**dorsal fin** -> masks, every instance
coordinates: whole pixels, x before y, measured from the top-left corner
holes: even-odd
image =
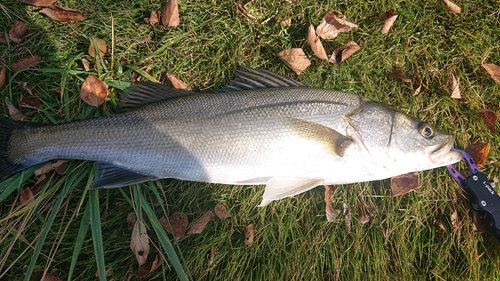
[[[295,80],[289,77],[281,76],[263,69],[257,70],[242,66],[237,70],[235,72],[235,77],[230,83],[217,91],[219,92],[240,91],[245,90],[260,89],[267,88],[290,87],[310,87],[310,85],[305,84]]]
[[[120,100],[120,111],[126,111],[130,110],[152,103],[170,99],[177,98],[194,94],[194,92],[186,90],[176,89],[166,85],[148,81],[146,82],[136,83],[125,89]]]

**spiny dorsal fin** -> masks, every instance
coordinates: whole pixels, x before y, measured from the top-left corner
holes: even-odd
[[[263,207],[272,201],[294,196],[298,194],[302,193],[324,183],[322,179],[301,178],[289,177],[274,177],[268,181],[263,195],[263,199],[259,207]]]
[[[176,89],[166,85],[148,81],[144,82],[133,84],[124,91],[120,101],[120,109],[123,111],[127,111],[152,103],[170,99],[182,97],[194,94],[194,92],[186,90]]]
[[[241,68],[235,71],[235,77],[230,83],[230,84],[218,90],[218,92],[224,92],[237,91],[257,89],[269,88],[288,87],[309,87],[311,86],[297,81],[289,77],[281,76],[263,69],[257,70],[242,66]]]
[[[93,182],[91,183],[90,188],[112,188],[125,186],[158,179],[153,176],[143,175],[130,170],[124,169],[117,166],[111,163],[97,162],[93,165],[97,171],[97,175]]]

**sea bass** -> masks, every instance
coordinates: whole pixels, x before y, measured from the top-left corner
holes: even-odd
[[[136,84],[127,89],[122,97],[123,113],[117,115],[53,125],[48,125],[0,119],[0,179],[4,178],[28,167],[54,159],[73,159],[95,161],[96,177],[90,187],[99,188],[119,187],[163,178],[236,185],[266,185],[261,206],[275,200],[293,196],[320,185],[344,184],[385,179],[398,175],[440,167],[459,161],[462,155],[450,150],[454,141],[454,137],[383,104],[364,97],[343,92],[316,88],[264,70],[256,70],[244,67],[235,72],[235,79],[227,86],[215,93],[196,93],[150,82]]]

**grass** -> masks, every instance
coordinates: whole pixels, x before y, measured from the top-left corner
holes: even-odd
[[[21,20],[29,25],[33,34],[43,29],[46,33],[13,52],[6,51],[14,45],[1,44],[0,51],[7,66],[30,53],[40,55],[43,61],[36,68],[15,74],[8,71],[8,85],[0,90],[2,99],[7,97],[16,105],[25,93],[23,83],[33,87],[43,105],[43,110],[21,109],[28,119],[36,122],[57,123],[115,113],[121,90],[133,71],[149,74],[151,78],[166,83],[166,72],[172,72],[196,91],[213,90],[229,82],[237,65],[260,67],[321,87],[357,93],[389,104],[409,114],[431,122],[456,136],[456,146],[461,148],[478,141],[492,143],[492,150],[484,170],[490,178],[499,177],[499,136],[489,132],[477,112],[486,107],[498,112],[500,88],[481,67],[481,63],[499,63],[500,13],[496,1],[458,2],[463,12],[457,15],[447,13],[440,1],[356,1],[331,1],[319,4],[314,1],[252,1],[245,6],[257,19],[252,21],[234,12],[234,1],[180,1],[181,24],[174,28],[150,28],[143,20],[152,9],[161,10],[161,3],[150,1],[63,1],[65,6],[84,12],[89,19],[81,23],[58,23],[38,13],[39,9],[11,0],[0,3],[0,31],[7,34],[14,21]],[[391,198],[388,180],[338,187],[335,192],[335,208],[341,209],[343,203],[349,205],[353,222],[351,233],[346,234],[345,216],[339,216],[331,223],[326,222],[322,187],[257,209],[264,187],[240,187],[166,180],[118,189],[89,191],[87,187],[93,172],[91,164],[73,161],[65,175],[51,175],[34,202],[25,207],[19,204],[19,191],[34,184],[33,167],[0,182],[0,280],[28,280],[54,268],[61,270],[61,280],[120,280],[138,266],[129,247],[131,233],[126,221],[128,212],[136,212],[144,221],[152,241],[150,259],[159,253],[165,263],[143,280],[170,280],[187,278],[195,280],[498,280],[499,243],[491,235],[474,233],[467,203],[457,196],[458,187],[442,168],[422,173],[423,188],[401,197]],[[316,25],[329,9],[341,10],[349,20],[360,25],[360,29],[325,43],[328,54],[351,39],[363,48],[338,66],[314,58],[305,38],[310,21]],[[212,221],[202,233],[177,240],[160,228],[157,218],[182,210],[192,222],[219,202],[229,207],[232,218],[225,221]],[[113,87],[106,105],[97,109],[84,104],[79,97],[79,87],[88,74],[95,74]],[[297,76],[275,57],[278,52],[288,47],[303,47],[313,63],[301,76]],[[90,37],[102,38],[113,46],[113,53],[105,55],[98,70],[85,71],[80,61],[84,57],[92,61],[87,52]],[[414,97],[408,85],[384,76],[400,66],[410,77],[415,70],[423,79],[422,93]],[[394,9],[400,15],[388,35],[379,34],[379,14]],[[446,82],[451,73],[458,77],[465,103],[451,99]],[[360,221],[366,204],[373,204],[377,212],[365,226]],[[245,226],[254,223],[255,243],[249,247],[244,244]],[[459,215],[459,228],[454,230],[450,217],[455,210]],[[292,27],[283,26],[276,20],[292,17]],[[6,108],[1,106],[2,117],[8,117]],[[444,231],[435,225],[442,222]]]

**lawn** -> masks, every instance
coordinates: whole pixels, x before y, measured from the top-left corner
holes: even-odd
[[[500,64],[500,9],[497,1],[456,1],[461,8],[460,14],[449,13],[441,1],[274,1],[243,1],[242,5],[254,19],[236,11],[234,1],[179,1],[180,23],[177,27],[150,26],[144,20],[152,10],[160,10],[166,2],[133,0],[113,1],[57,1],[59,5],[85,13],[86,21],[72,23],[55,21],[40,13],[41,8],[12,0],[0,2],[0,30],[6,37],[15,21],[24,22],[31,30],[21,43],[0,43],[1,67],[6,66],[6,85],[0,88],[2,118],[10,118],[4,99],[8,98],[29,121],[55,124],[117,113],[121,91],[139,76],[144,80],[155,80],[168,84],[167,72],[174,74],[194,91],[213,91],[229,83],[238,65],[266,69],[322,88],[335,89],[362,95],[388,104],[454,135],[456,148],[464,148],[473,143],[486,142],[492,145],[483,171],[493,180],[499,177],[499,138],[482,120],[479,111],[486,108],[498,113],[500,87],[480,65],[487,63]],[[234,186],[189,182],[168,179],[116,189],[88,190],[94,174],[92,163],[70,161],[64,173],[49,172],[45,182],[36,187],[35,166],[0,182],[0,280],[39,280],[43,274],[63,280],[323,280],[499,280],[500,244],[492,234],[475,232],[469,204],[461,195],[461,190],[444,168],[419,173],[423,187],[402,196],[392,197],[389,180],[338,186],[333,193],[333,207],[342,213],[331,222],[326,221],[324,186],[259,208],[264,186]],[[352,40],[362,48],[339,65],[318,59],[309,48],[307,33],[310,24],[319,25],[325,13],[332,9],[340,11],[360,28],[323,42],[327,55]],[[225,220],[213,218],[199,234],[191,234],[178,239],[164,230],[159,219],[180,211],[187,216],[190,225],[218,204],[226,206],[231,217]],[[149,237],[148,266],[155,260],[160,266],[142,278],[136,257],[130,248],[134,223],[127,223],[129,213],[135,213]],[[107,83],[110,92],[105,104],[99,107],[87,105],[80,97],[80,87],[90,73]],[[303,48],[312,64],[298,76],[276,56],[286,48]],[[97,60],[88,54],[91,37],[104,39],[110,50]],[[388,34],[380,34],[380,15],[391,9],[399,15]],[[14,73],[10,66],[20,58],[39,55],[40,63],[28,69]],[[462,99],[452,99],[449,80],[452,74],[459,81]],[[38,109],[23,107],[21,102],[31,91],[41,103]],[[410,84],[385,76],[399,68],[414,82]],[[31,202],[22,202],[26,187],[41,189]],[[253,244],[246,237],[246,228],[253,224]],[[421,91],[415,95],[417,73],[421,78]],[[87,70],[81,59],[91,63]],[[290,27],[283,22],[291,18]]]

